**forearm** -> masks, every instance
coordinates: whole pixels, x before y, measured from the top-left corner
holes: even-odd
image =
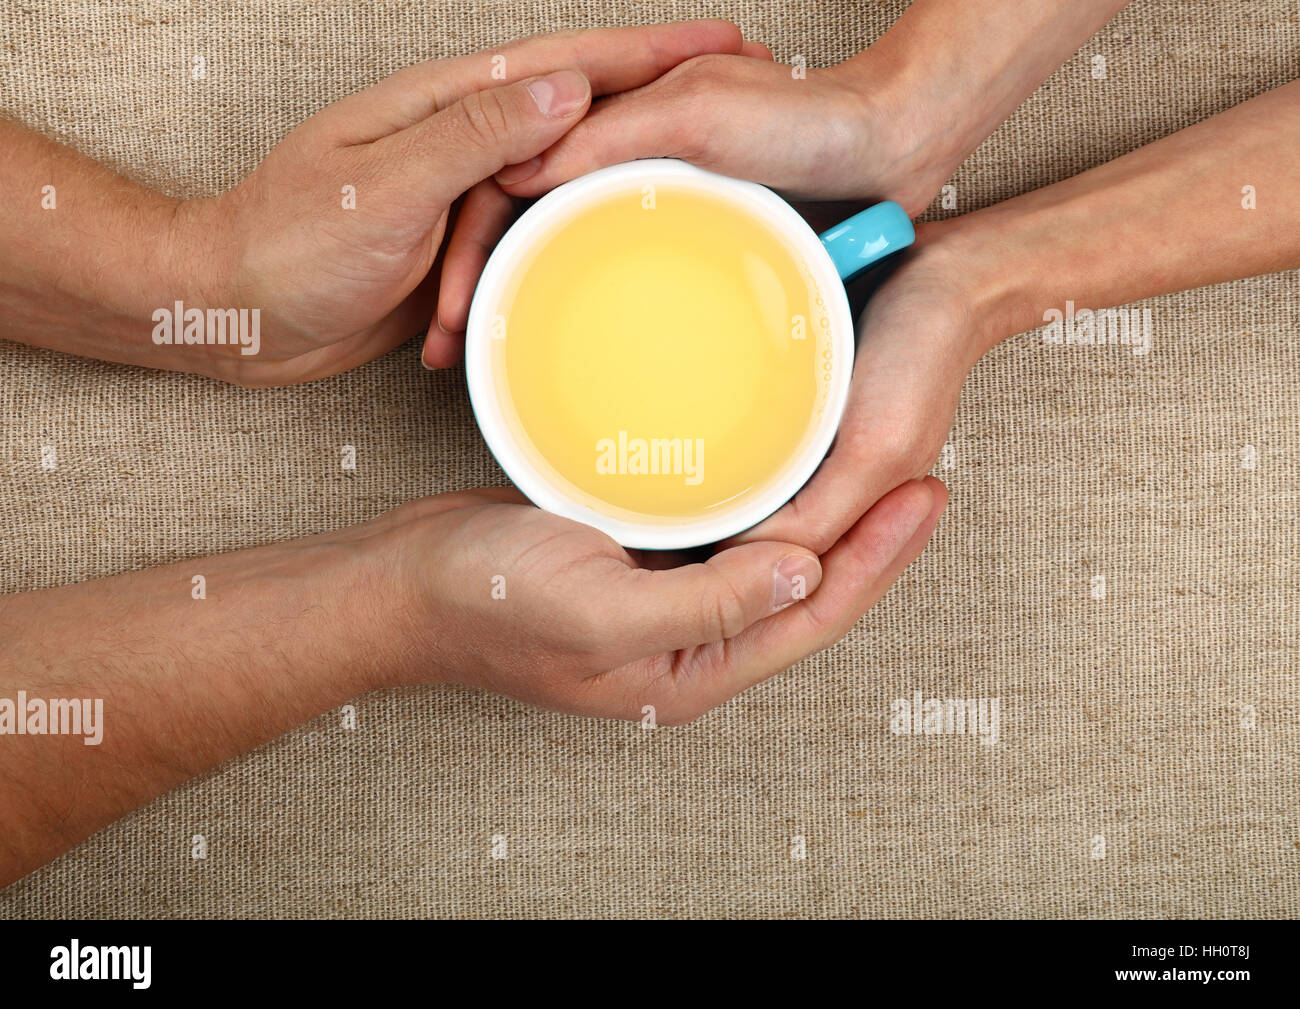
[[[1300,147],[1300,82],[1294,82],[1078,176],[963,217],[922,227],[923,242],[941,242],[962,266],[962,281],[978,293],[983,323],[979,353],[1010,335],[1043,325],[1046,309],[1064,310],[1066,300],[1090,309],[1111,307],[1157,295],[1300,266]]]
[[[16,879],[101,827],[184,781],[374,687],[390,681],[391,584],[367,526],[324,536],[238,552],[51,590],[0,599],[0,735],[0,885]],[[58,727],[50,705],[43,734],[34,734],[36,709],[16,710],[20,690],[27,705],[83,698],[82,712],[92,716],[102,701],[102,716],[93,728],[83,721],[80,734],[51,734]],[[201,593],[193,578],[202,575]]]
[[[91,159],[0,118],[0,184],[6,194],[6,212],[0,216],[0,337],[93,358],[174,370],[198,370],[194,356],[201,348],[155,345],[153,313],[179,300],[199,308],[207,302],[200,270],[195,268],[207,254],[207,237],[189,225],[193,206],[137,185]]]
[[[1129,0],[998,0],[973,4],[964,0],[915,0],[898,20],[875,44],[842,66],[862,83],[863,97],[871,100],[883,85],[891,95],[892,129],[915,144],[917,157],[938,165],[944,179],[1027,98],[1040,84],[1125,5]]]

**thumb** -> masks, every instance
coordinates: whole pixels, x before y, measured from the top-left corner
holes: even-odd
[[[758,624],[728,643],[726,650],[702,651],[675,665],[677,691],[668,708],[674,717],[688,719],[717,705],[839,640],[887,591],[904,570],[921,553],[937,523],[948,498],[945,487],[937,479],[906,483],[881,499],[821,560],[825,576],[816,594],[802,604]]]
[[[623,615],[620,635],[628,661],[648,655],[721,641],[736,636],[756,622],[811,594],[822,580],[819,559],[808,550],[791,544],[765,541],[745,544],[715,554],[708,562],[664,570],[627,569],[626,581],[611,592],[610,610]]]
[[[478,182],[490,177],[506,165],[529,161],[551,146],[581,119],[592,100],[589,80],[579,71],[567,69],[503,86],[470,93],[426,119],[376,143],[384,158],[393,158],[401,167],[398,174],[408,193],[417,194],[433,202],[449,204]]]
[[[607,166],[642,158],[679,156],[683,131],[691,128],[707,136],[698,116],[691,116],[671,91],[665,92],[653,84],[604,99],[601,105],[543,156],[522,162],[513,162],[496,176],[497,181],[511,196],[527,198],[538,196],[569,180]]]

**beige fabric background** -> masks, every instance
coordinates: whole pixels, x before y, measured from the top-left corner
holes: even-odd
[[[0,916],[987,916],[1280,917],[1300,911],[1298,711],[1300,278],[1293,272],[1155,300],[1153,352],[1046,346],[1032,333],[1005,343],[972,373],[953,432],[952,503],[928,553],[844,642],[688,727],[656,730],[552,715],[494,697],[438,688],[378,694],[359,700],[359,728],[343,731],[335,712],[156,801],[0,894]],[[425,373],[413,344],[354,372],[304,388],[251,392],[0,343],[0,591],[23,591],[335,528],[419,495],[502,480],[476,433],[460,374]],[[406,64],[553,28],[725,14],[787,58],[833,63],[873,41],[904,8],[893,1],[538,2],[53,3],[29,0],[0,9],[0,109],[174,194],[207,194],[233,184],[292,126],[327,103]],[[1300,17],[1293,2],[1136,3],[1085,45],[956,175],[962,210],[973,209],[1092,166],[1300,75]],[[961,737],[895,737],[886,730],[890,701],[919,689],[929,696],[1002,698],[1002,742],[992,747]],[[341,444],[358,446],[356,473],[340,473]],[[489,858],[491,835],[509,835],[509,858]],[[188,857],[192,834],[210,839],[206,862]],[[58,471],[39,468],[44,444],[59,447]],[[208,80],[189,79],[193,55],[206,57]],[[793,835],[807,838],[807,859],[788,857]],[[1106,599],[1090,598],[1090,577],[1107,577]],[[1105,81],[1090,76],[1093,54],[1107,57]],[[1104,254],[1110,237],[1099,232],[1087,254]],[[1094,836],[1106,837],[1106,858],[1091,858]],[[1258,712],[1255,730],[1242,727],[1244,704]],[[1257,468],[1242,467],[1245,445],[1257,448]]]

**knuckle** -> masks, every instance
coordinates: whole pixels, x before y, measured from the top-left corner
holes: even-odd
[[[742,594],[731,581],[720,575],[716,579],[714,590],[704,600],[704,626],[713,641],[733,638],[743,631],[747,625],[745,601]]]
[[[459,104],[462,120],[461,124],[468,140],[483,148],[490,148],[501,142],[508,133],[509,116],[501,97],[494,89],[468,94]]]
[[[697,57],[681,64],[637,91],[634,101],[648,103],[646,107],[655,109],[652,131],[663,154],[688,159],[701,159],[706,156],[710,138],[716,134],[720,89],[708,67],[700,62],[705,57]]]
[[[843,531],[840,516],[807,497],[796,496],[789,504],[786,524],[773,534],[773,538],[782,539],[802,545],[820,556],[832,547]]]
[[[647,90],[653,89],[688,110],[697,113],[704,113],[710,108],[717,97],[718,89],[717,75],[710,71],[704,57],[697,57],[680,65],[658,81],[648,86]]]
[[[640,713],[647,707],[653,708],[656,725],[666,727],[686,725],[698,719],[712,707],[702,699],[700,690],[693,688],[688,674],[685,676],[672,655],[660,654],[649,660],[651,666],[648,672],[649,682],[638,687],[628,702]]]
[[[680,73],[666,81],[664,89],[685,115],[706,116],[715,105],[718,96],[717,91],[707,72],[688,64],[682,68]]]
[[[688,83],[689,88],[702,90],[720,81],[724,75],[729,56],[721,54],[706,54],[691,58],[682,65],[680,78]]]

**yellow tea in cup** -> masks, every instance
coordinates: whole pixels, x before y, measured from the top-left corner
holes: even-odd
[[[889,200],[866,208],[819,234],[781,197],[761,185],[712,173],[674,159],[647,159],[609,166],[563,184],[535,202],[503,236],[484,266],[471,306],[466,334],[466,378],[470,399],[486,444],[511,481],[538,507],[601,530],[624,547],[668,550],[714,544],[749,528],[779,509],[806,483],[830,448],[849,395],[856,337],[844,282],[914,242],[914,230],[903,208]]]
[[[833,360],[827,309],[808,265],[787,238],[742,202],[719,193],[667,182],[656,185],[637,184],[584,203],[535,241],[500,292],[492,319],[492,361],[504,418],[535,467],[570,497],[600,513],[643,521],[698,516],[734,506],[769,486],[795,460],[827,405]]]

